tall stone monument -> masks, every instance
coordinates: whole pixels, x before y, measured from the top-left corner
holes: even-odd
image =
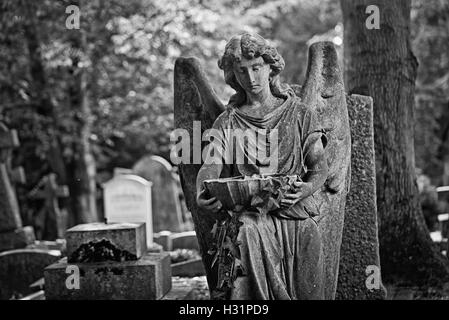
[[[313,278],[315,288],[323,288],[314,297],[334,299],[336,292],[346,196],[349,186],[350,154],[351,146],[348,116],[342,74],[337,61],[337,55],[333,44],[328,42],[315,43],[310,47],[306,81],[296,96],[292,95],[288,85],[281,84],[278,75],[284,67],[283,59],[272,46],[258,35],[243,34],[235,36],[228,42],[223,56],[219,63],[224,72],[226,82],[237,91],[225,108],[213,91],[198,61],[193,58],[178,58],[175,65],[174,98],[175,128],[187,131],[189,137],[194,137],[197,129],[199,135],[211,128],[225,130],[230,123],[231,129],[253,127],[286,130],[296,125],[288,121],[296,120],[302,134],[307,134],[309,129],[317,135],[322,134],[321,141],[326,151],[328,170],[325,177],[317,178],[324,184],[310,186],[320,214],[315,219],[321,239],[305,250],[304,254],[314,258],[295,258],[304,265],[289,268],[283,275],[293,279],[284,293],[279,284],[277,298],[287,297],[294,299],[305,297],[308,293],[296,288]],[[210,254],[212,244],[218,242],[214,235],[229,232],[234,235],[232,227],[217,232],[216,217],[199,204],[197,179],[204,167],[202,160],[196,161],[203,152],[201,143],[193,142],[190,147],[191,154],[187,155],[188,162],[179,164],[182,184],[188,207],[192,213],[212,296],[220,299],[228,296],[232,281],[238,281],[238,267],[219,264],[217,269],[214,256]],[[289,140],[295,133],[280,136],[280,158],[293,157],[309,146],[301,138]],[[269,89],[262,92],[272,92],[261,106],[268,101],[274,105],[265,106],[266,114],[254,115],[259,110],[243,111],[248,97],[257,98],[258,87],[268,85]],[[260,237],[262,242],[282,232],[286,239],[290,239],[292,230],[298,230],[293,225],[303,218],[293,215],[289,223],[278,220],[286,227]],[[303,176],[301,170],[293,160],[274,175],[296,174],[308,178],[318,171],[309,163],[311,169],[308,175]],[[276,281],[276,275],[270,276],[252,269],[248,279],[262,277],[262,283]],[[256,227],[245,218],[240,230],[259,232],[264,227],[262,221]],[[301,270],[311,268],[313,264],[321,269],[320,275],[300,276]],[[254,260],[259,261],[256,265],[276,263],[275,254],[270,251],[266,256],[273,256]],[[232,248],[220,251],[219,259],[224,256],[238,256],[238,252]],[[239,55],[239,73],[226,61]],[[312,115],[313,120],[305,121],[301,112]],[[247,73],[254,73],[253,83],[241,86],[251,78]],[[225,168],[232,175],[238,167]],[[260,295],[267,298],[270,292],[266,290]],[[285,211],[273,209],[273,215]],[[229,241],[224,241],[224,247],[230,248]],[[286,110],[296,110],[285,117]],[[267,64],[271,73],[264,74]],[[195,128],[194,122],[202,124],[200,128]],[[291,108],[284,108],[287,103],[292,103]],[[248,295],[252,295],[251,290],[245,289]],[[215,173],[211,167],[209,177]],[[219,191],[212,196],[221,197]],[[292,255],[287,250],[283,256]],[[214,177],[218,184],[221,177]],[[247,239],[258,237],[250,234]],[[301,234],[312,235],[312,231]],[[281,111],[277,112],[276,103]],[[291,149],[297,146],[297,152]],[[247,205],[244,209],[252,209]],[[315,225],[310,225],[314,231]],[[242,257],[248,253],[241,253]]]
[[[373,118],[373,102],[370,97],[357,95],[347,96],[347,102],[349,114],[352,142],[351,173],[350,188],[346,204],[342,243],[340,255],[340,262],[337,292],[337,298],[346,300],[385,299],[386,292],[381,280],[377,220],[374,137]]]

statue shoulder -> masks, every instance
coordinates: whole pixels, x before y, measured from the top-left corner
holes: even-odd
[[[221,113],[219,115],[214,122],[213,127],[213,128],[217,129],[224,128],[228,127],[229,119],[230,119],[230,115],[232,112],[230,105],[226,106],[224,111]]]

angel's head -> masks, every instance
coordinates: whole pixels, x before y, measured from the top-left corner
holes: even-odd
[[[243,33],[245,34],[233,36],[226,45],[224,54],[218,62],[218,66],[224,71],[225,82],[238,92],[231,98],[231,102],[240,105],[246,100],[246,92],[250,90],[260,90],[261,86],[269,85],[272,95],[282,98],[288,98],[288,91],[292,91],[289,86],[281,84],[279,76],[285,65],[284,60],[274,47],[269,44],[265,39],[256,34]],[[246,76],[250,78],[254,76],[252,80],[256,84],[252,87],[251,83],[242,83],[246,80],[239,74],[239,70],[242,65],[254,71],[254,73]]]

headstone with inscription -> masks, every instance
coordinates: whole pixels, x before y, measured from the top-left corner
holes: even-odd
[[[111,180],[104,184],[104,200],[105,218],[108,223],[119,222],[142,223],[146,223],[146,243],[148,247],[152,247],[153,243],[152,204],[151,189],[152,183],[139,176],[126,174],[116,176]]]

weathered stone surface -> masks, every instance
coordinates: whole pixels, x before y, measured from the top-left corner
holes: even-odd
[[[197,205],[196,200],[196,179],[202,163],[201,157],[198,157],[200,161],[195,161],[196,155],[201,155],[202,148],[197,144],[193,143],[194,139],[199,139],[206,130],[211,128],[216,118],[224,111],[224,107],[220,100],[213,90],[197,58],[178,58],[175,63],[174,78],[174,114],[175,128],[186,129],[190,138],[190,146],[189,163],[180,163],[178,167],[180,175],[181,183],[184,193],[186,204],[192,215],[207,274],[210,288],[213,288],[217,280],[217,275],[213,273],[211,266],[213,257],[207,253],[213,240],[211,231],[215,221],[214,217],[204,210],[200,209]],[[200,130],[195,130],[193,125],[195,121],[200,121],[201,126]]]
[[[181,190],[178,187],[175,174],[170,163],[164,159],[158,156],[145,156],[136,163],[133,168],[134,173],[144,178],[153,183],[152,191],[153,231],[158,232],[165,230],[175,232],[184,231],[183,212],[179,194]]]
[[[72,263],[75,262],[96,262],[110,260],[116,261],[131,260],[136,260],[146,253],[147,249],[146,240],[145,223],[113,223],[109,224],[99,223],[91,223],[89,224],[82,224],[67,230],[66,236],[68,261]]]
[[[190,231],[188,232],[184,232],[180,233],[172,234],[171,238],[172,244],[172,248],[173,250],[178,249],[192,249],[199,250],[199,246],[195,231]]]
[[[321,139],[326,145],[326,154],[329,173],[324,186],[319,186],[320,190],[313,195],[320,207],[320,215],[317,220],[320,233],[324,255],[324,275],[321,283],[324,288],[324,299],[334,299],[336,290],[340,248],[343,227],[344,211],[347,190],[350,165],[350,139],[349,122],[346,104],[342,74],[339,68],[335,49],[332,43],[314,43],[310,48],[308,70],[305,84],[298,93],[305,107],[317,115],[317,122],[320,128],[327,135]],[[186,58],[181,58],[176,60],[175,69],[175,106],[174,110],[175,118],[175,127],[185,129],[193,139],[211,127],[213,122],[222,110],[222,105],[217,99],[196,59]],[[210,287],[212,291],[217,282],[217,276],[211,268],[212,258],[207,253],[211,243],[211,230],[215,220],[211,214],[198,208],[196,201],[196,180],[201,161],[196,155],[201,154],[201,146],[191,144],[190,162],[180,164],[180,173],[187,204],[192,213]],[[193,121],[201,121],[201,128],[196,129],[193,125]],[[237,92],[235,99],[244,97]],[[286,149],[279,152],[291,152]],[[260,276],[256,271],[254,276]],[[268,281],[272,279],[263,279]]]
[[[12,149],[19,146],[17,134],[15,130],[10,130],[2,123],[0,123],[0,232],[4,232],[13,231],[22,227],[22,223],[15,192],[11,184],[7,167],[7,163],[10,158]]]
[[[197,258],[197,259],[185,261],[177,263],[171,265],[172,269],[172,275],[175,276],[187,277],[202,276],[206,274],[205,271],[203,263],[201,258]]]
[[[352,140],[351,183],[346,205],[344,226],[340,257],[340,264],[337,293],[337,299],[384,299],[386,293],[382,284],[379,290],[369,290],[366,285],[367,278],[373,271],[366,273],[367,266],[376,266],[380,268],[377,222],[375,164],[373,120],[373,103],[370,97],[355,95],[351,95],[347,100],[350,122]]]
[[[32,244],[35,240],[35,236],[33,228],[34,227],[28,226],[11,231],[7,232],[0,232],[0,251],[10,250],[15,249],[24,248],[28,245]]]
[[[325,275],[324,282],[325,299],[334,299],[336,292],[341,243],[344,217],[344,212],[350,172],[351,143],[348,113],[345,96],[342,73],[339,66],[336,51],[332,43],[326,42],[313,43],[309,49],[309,64],[305,83],[300,90],[299,94],[307,108],[316,112],[319,123],[326,133],[327,143],[325,150],[329,169],[328,175],[324,187],[313,196],[321,207],[317,220],[323,242]]]
[[[162,246],[163,250],[167,251],[171,251],[177,249],[190,249],[199,250],[199,246],[197,237],[195,231],[189,231],[177,233],[172,233],[168,231],[163,231],[154,235],[154,242]]]
[[[61,252],[57,250],[25,249],[19,249],[17,250],[11,250],[0,253],[0,299],[9,299],[12,297],[18,298],[31,293],[32,291],[29,286],[44,275],[44,268],[48,266],[61,258]]]
[[[104,190],[104,210],[105,218],[108,223],[119,223],[123,222],[130,223],[138,223],[145,222],[146,230],[146,242],[148,247],[151,247],[153,240],[152,205],[151,182],[137,175],[120,174],[103,184]]]
[[[172,233],[169,231],[162,231],[158,233],[155,233],[154,235],[154,239],[153,237],[154,243],[160,244],[159,245],[163,248],[164,251],[171,251],[172,249],[172,241],[171,236],[172,238]]]
[[[56,241],[52,241],[38,240],[27,246],[27,249],[33,249],[52,250],[59,250],[65,257],[66,245],[66,240],[64,239],[57,239]]]
[[[36,231],[40,239],[46,239],[51,240],[63,238],[67,228],[68,212],[64,208],[60,208],[58,200],[69,197],[69,188],[65,185],[61,186],[57,184],[56,174],[50,173],[42,178],[29,195],[30,199],[40,200],[43,204],[41,208],[35,216],[36,222]]]
[[[135,261],[90,263],[83,263],[77,264],[80,273],[80,284],[79,289],[68,289],[66,285],[66,280],[68,276],[66,269],[68,265],[65,258],[45,269],[45,294],[47,300],[101,300],[105,299],[120,300],[153,300],[162,298],[171,288],[171,278],[170,257],[168,253],[161,253],[157,254],[151,253],[146,255]]]

